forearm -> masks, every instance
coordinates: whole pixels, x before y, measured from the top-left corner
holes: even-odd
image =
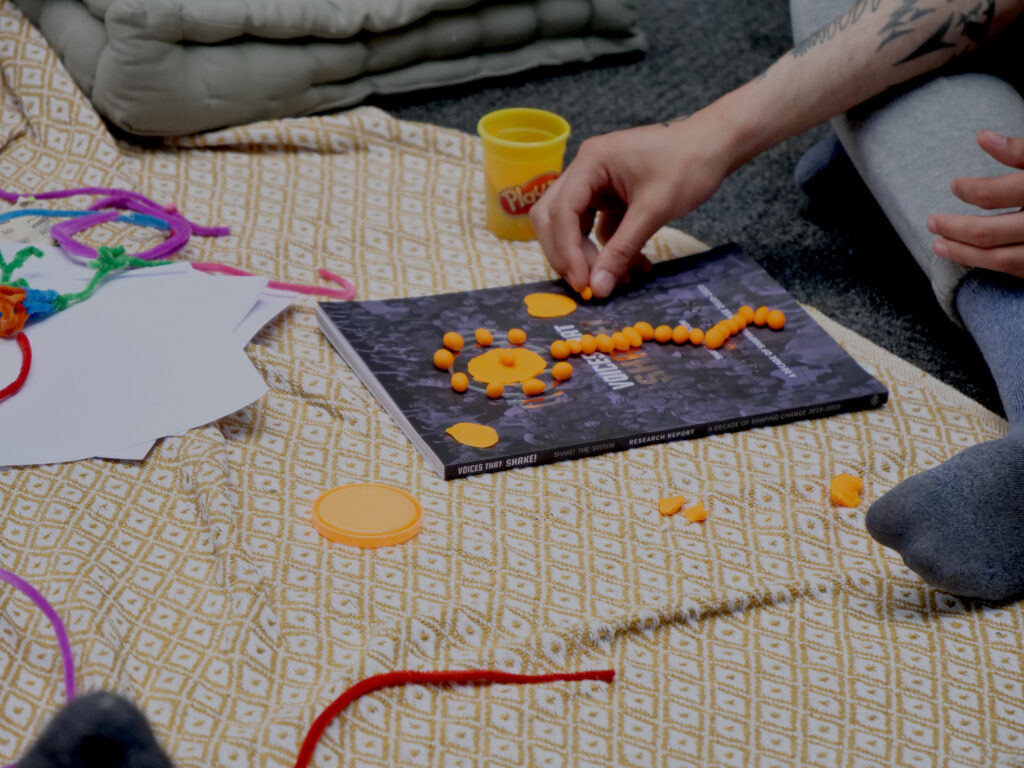
[[[857,0],[847,12],[800,43],[759,77],[709,105],[704,111],[722,129],[731,171],[772,145],[822,122],[898,84],[940,68],[991,40],[1024,10],[1024,0]]]

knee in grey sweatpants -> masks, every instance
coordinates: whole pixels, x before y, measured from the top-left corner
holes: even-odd
[[[1013,136],[1024,135],[1024,100],[1015,88],[993,73],[980,72],[939,75],[908,84],[880,96],[832,120],[834,130],[867,185],[903,242],[930,280],[937,299],[950,317],[959,323],[955,307],[955,291],[967,269],[935,255],[931,247],[936,236],[927,230],[927,215],[937,212],[977,214],[983,212],[958,200],[949,189],[952,179],[962,176],[997,176],[1013,171],[993,159],[978,146],[975,135],[981,130],[991,130]],[[850,9],[850,0],[789,0],[794,40],[801,40]]]

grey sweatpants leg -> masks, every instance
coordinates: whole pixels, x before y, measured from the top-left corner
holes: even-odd
[[[935,212],[979,213],[978,209],[961,202],[950,192],[950,181],[957,176],[995,176],[1012,172],[981,150],[976,141],[978,131],[987,129],[1013,136],[1024,136],[1024,100],[1016,89],[998,76],[988,73],[973,72],[938,76],[881,96],[833,120],[832,125],[852,161],[907,248],[929,278],[938,301],[950,317],[959,323],[955,306],[955,291],[966,270],[961,266],[933,255],[932,246],[935,237],[926,227],[928,215]],[[851,0],[789,0],[794,39],[798,42],[839,16],[852,5]]]

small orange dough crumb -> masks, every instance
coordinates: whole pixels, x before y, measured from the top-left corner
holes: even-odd
[[[514,345],[521,345],[526,342],[527,337],[526,332],[519,328],[513,328],[508,331],[507,336],[510,343]]]
[[[830,496],[833,503],[838,506],[847,507],[857,507],[861,502],[860,493],[864,484],[860,477],[844,473],[840,473],[833,478],[830,484]]]
[[[754,317],[754,321],[755,325],[762,327],[766,324],[770,310],[767,306],[759,306],[755,312]]]
[[[552,342],[550,346],[550,354],[554,359],[563,360],[570,356],[570,345],[564,340],[559,339]]]
[[[657,326],[654,330],[655,335],[654,337],[657,342],[662,343],[666,343],[672,339],[672,328],[665,324]]]
[[[613,339],[608,334],[598,334],[595,338],[596,348],[601,352],[606,354],[612,352],[615,347]]]
[[[475,337],[477,344],[483,347],[490,346],[493,342],[493,335],[487,328],[477,328],[475,332]]]
[[[694,328],[690,330],[688,337],[689,342],[695,346],[699,346],[703,343],[705,334],[701,328]]]
[[[522,391],[528,396],[534,396],[542,394],[545,390],[546,386],[544,382],[536,378],[532,378],[522,382]]]
[[[749,305],[741,305],[737,311],[737,314],[741,316],[748,324],[754,322],[755,316],[755,309]]]
[[[739,327],[740,332],[741,331],[746,328],[749,323],[743,316],[737,313],[731,318],[736,322]]]
[[[698,501],[696,505],[687,508],[683,510],[684,515],[689,522],[701,522],[706,520],[708,513],[703,505],[702,501]]]
[[[513,350],[509,349],[501,349],[499,352],[499,360],[502,365],[512,367],[515,363],[515,354]]]
[[[785,325],[786,319],[785,315],[781,310],[773,309],[768,313],[767,320],[767,325],[774,330],[781,330]]]
[[[728,331],[720,326],[715,326],[706,333],[704,339],[704,343],[707,348],[712,350],[720,348],[725,342],[728,337]]]
[[[497,444],[499,437],[497,431],[489,426],[466,422],[460,422],[445,430],[447,434],[460,443],[473,447],[482,448],[487,448]]]
[[[571,364],[563,361],[555,364],[551,371],[553,378],[559,381],[564,381],[570,378],[573,372],[573,368]]]
[[[621,351],[629,350],[630,346],[630,342],[626,335],[622,332],[614,332],[611,337],[614,349]]]
[[[486,387],[486,394],[488,398],[494,399],[501,398],[504,393],[504,384],[500,382],[489,382]]]
[[[588,301],[593,297],[593,292],[590,286],[588,284],[580,293],[580,295],[583,300]]]
[[[662,516],[670,516],[679,512],[685,503],[685,498],[681,495],[659,498],[659,511]]]
[[[634,324],[633,327],[641,336],[642,340],[647,341],[654,339],[655,337],[654,327],[649,323],[645,321],[641,321]]]
[[[448,370],[454,365],[454,357],[451,351],[447,349],[437,349],[433,356],[433,362],[436,367],[441,370]]]
[[[465,373],[459,372],[452,375],[451,380],[451,385],[453,390],[460,393],[468,391],[469,381],[468,377]]]
[[[640,332],[630,325],[622,329],[622,332],[628,341],[630,347],[640,347],[643,343],[643,338]]]
[[[687,342],[689,338],[689,329],[682,325],[676,325],[672,331],[672,341],[676,344],[683,344]]]
[[[583,334],[579,340],[582,354],[589,355],[594,353],[597,349],[597,340],[592,334]]]
[[[568,342],[570,353],[572,355],[578,355],[582,353],[582,345],[580,339],[569,339]]]
[[[458,333],[454,331],[449,331],[443,335],[443,343],[445,347],[453,352],[458,352],[464,347],[464,341],[462,336]]]

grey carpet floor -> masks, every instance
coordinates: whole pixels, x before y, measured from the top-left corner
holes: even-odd
[[[798,158],[828,130],[823,126],[776,146],[736,172],[704,207],[671,224],[712,245],[732,241],[739,243],[797,298],[1001,414],[996,388],[971,337],[946,319],[934,299],[928,284],[852,170],[840,166],[823,178],[822,189],[811,198],[792,180]],[[637,0],[641,25],[649,43],[645,55],[584,66],[535,71],[511,78],[374,102],[398,118],[433,123],[473,133],[479,116],[502,106],[535,106],[566,116],[573,128],[566,159],[570,159],[587,136],[662,120],[695,111],[709,101],[759,74],[791,46],[787,5],[783,0],[752,3],[746,0]]]

